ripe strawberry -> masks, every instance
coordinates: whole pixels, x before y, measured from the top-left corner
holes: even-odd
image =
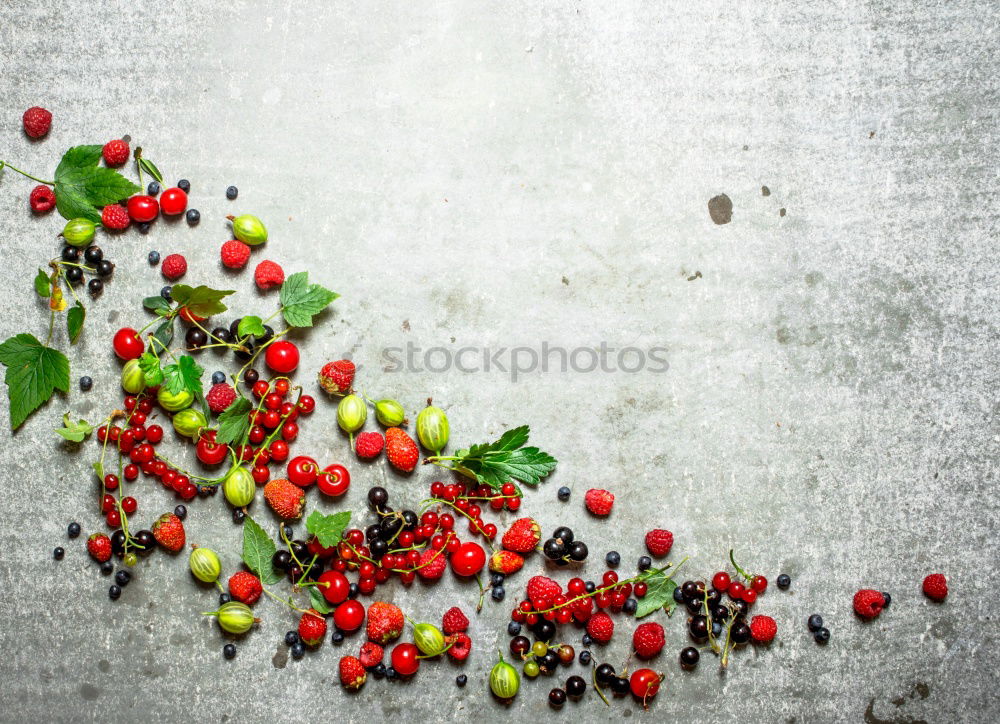
[[[125,207],[118,204],[110,204],[103,207],[101,214],[101,224],[106,230],[113,231],[120,231],[126,229],[131,222],[131,220]]]
[[[212,386],[205,398],[210,410],[215,413],[220,413],[230,406],[235,400],[237,396],[235,389],[227,383],[223,382]]]
[[[383,645],[399,637],[404,627],[404,617],[402,611],[395,605],[387,602],[375,601],[368,607],[366,632],[369,639]]]
[[[350,392],[355,373],[355,364],[349,360],[343,359],[326,363],[319,373],[319,384],[327,393],[335,395],[345,395]]]
[[[777,631],[777,625],[772,617],[764,615],[755,615],[750,622],[750,628],[752,640],[758,644],[768,644],[775,638]]]
[[[152,529],[154,537],[159,544],[171,552],[175,552],[179,551],[184,547],[185,541],[185,530],[181,519],[176,515],[172,513],[165,513],[153,524]]]
[[[873,619],[880,614],[885,604],[885,599],[881,592],[869,589],[861,589],[855,595],[853,599],[853,605],[855,613],[862,618],[868,620]]]
[[[526,517],[514,521],[510,527],[504,534],[501,540],[503,548],[520,553],[528,553],[534,550],[541,538],[541,529],[538,523],[530,517]]]
[[[645,537],[645,542],[647,549],[652,556],[657,557],[666,556],[672,548],[673,540],[673,535],[670,531],[663,529],[655,529],[648,532]]]
[[[447,650],[448,655],[453,659],[457,661],[463,661],[468,658],[471,651],[472,640],[465,632],[460,632],[446,636],[445,641],[450,646]]]
[[[250,258],[251,250],[247,244],[237,240],[228,240],[222,245],[220,252],[222,264],[226,267],[232,269],[240,269],[244,267]]]
[[[130,154],[129,144],[125,141],[120,139],[116,139],[108,142],[103,146],[102,153],[105,163],[109,166],[120,166],[128,161]]]
[[[300,638],[304,644],[311,646],[315,646],[319,644],[325,636],[327,629],[327,620],[314,609],[310,609],[304,612],[299,622],[298,631]]]
[[[373,459],[380,454],[385,444],[385,440],[381,433],[373,431],[360,433],[357,438],[355,444],[358,457],[366,460]]]
[[[524,559],[520,554],[507,550],[501,550],[492,554],[489,561],[489,570],[495,572],[507,575],[514,573],[522,568],[524,563]]]
[[[261,581],[252,573],[245,571],[239,571],[229,578],[228,585],[230,594],[232,598],[248,605],[254,605],[263,593]]]
[[[648,622],[639,625],[636,629],[633,635],[633,647],[638,657],[644,659],[648,659],[653,657],[660,653],[665,643],[665,635],[663,627],[658,623],[652,622]]]
[[[610,514],[614,503],[614,495],[608,491],[600,489],[589,489],[585,495],[585,506],[592,514],[600,516],[605,516]]]
[[[940,573],[935,573],[927,576],[924,580],[922,586],[923,593],[928,597],[937,602],[943,602],[948,594],[948,590],[947,581],[944,575]]]
[[[588,633],[596,642],[604,644],[609,642],[612,637],[614,630],[614,622],[607,613],[600,611],[592,616],[587,623],[586,629]]]
[[[363,643],[360,648],[359,657],[360,662],[366,669],[378,665],[382,660],[384,656],[384,650],[379,644],[369,641]]]
[[[546,601],[550,602],[555,597],[561,594],[562,590],[559,584],[555,581],[544,576],[535,576],[528,580],[526,591],[528,600],[537,607],[538,601]]]
[[[469,626],[469,620],[461,609],[457,607],[452,607],[445,612],[442,618],[442,631],[447,635],[466,631]]]
[[[339,662],[339,673],[340,681],[343,687],[349,690],[356,690],[361,688],[364,684],[366,680],[366,674],[365,667],[359,659],[353,656],[343,656]]]
[[[427,548],[421,555],[416,572],[423,580],[435,580],[441,578],[447,567],[447,555],[445,549],[439,549]]]
[[[110,539],[108,536],[102,533],[94,533],[87,539],[87,549],[89,554],[96,560],[102,563],[109,560],[112,554],[112,549]]]
[[[281,517],[285,519],[292,519],[301,517],[305,504],[305,494],[303,490],[286,479],[278,478],[270,481],[264,486],[264,495],[265,499],[272,509]]]
[[[22,117],[23,127],[26,134],[31,138],[37,139],[46,135],[50,130],[52,119],[52,113],[44,108],[35,106],[26,110]]]
[[[386,453],[388,461],[398,470],[405,473],[413,472],[419,458],[419,451],[416,444],[410,436],[399,427],[390,427],[385,431],[386,441]]]

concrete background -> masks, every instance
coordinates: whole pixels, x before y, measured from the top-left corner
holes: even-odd
[[[710,657],[691,675],[679,671],[675,653],[686,644],[681,616],[667,620],[666,683],[651,715],[621,699],[609,711],[592,695],[561,713],[588,722],[630,716],[689,721],[993,721],[996,717],[995,619],[997,406],[997,9],[981,2],[840,2],[484,3],[15,2],[0,6],[0,158],[48,175],[67,146],[130,135],[171,179],[190,178],[201,226],[160,223],[147,238],[133,232],[102,244],[119,266],[72,356],[73,376],[91,374],[96,387],[52,402],[2,447],[0,718],[11,721],[171,720],[248,721],[520,719],[553,716],[545,701],[553,681],[528,682],[509,711],[487,696],[483,677],[504,634],[509,605],[491,606],[475,621],[467,689],[454,687],[455,665],[427,664],[411,684],[370,683],[354,697],[339,690],[333,646],[284,665],[289,612],[267,600],[256,607],[264,622],[226,663],[217,629],[199,616],[216,598],[191,583],[183,561],[159,554],[143,561],[118,604],[76,540],[58,565],[50,556],[72,518],[94,531],[92,445],[73,454],[50,432],[66,409],[95,420],[119,400],[109,339],[117,327],[145,321],[138,302],[164,283],[145,261],[149,249],[187,254],[191,281],[219,285],[218,247],[228,236],[223,214],[248,210],[268,221],[272,240],[254,256],[303,270],[344,295],[320,328],[303,337],[300,378],[309,388],[321,363],[349,352],[365,366],[358,379],[368,393],[398,397],[414,412],[430,394],[450,412],[454,442],[464,445],[526,421],[536,442],[561,460],[556,475],[523,506],[546,527],[569,523],[597,556],[618,548],[630,569],[654,520],[677,534],[674,556],[691,555],[686,575],[712,575],[730,549],[772,579],[783,570],[795,578],[791,592],[769,591],[757,607],[779,620],[779,641],[767,651],[740,651],[722,678]],[[384,372],[381,350],[409,342],[422,347],[666,347],[669,371],[532,373]],[[30,275],[57,251],[58,217],[32,218],[25,201],[32,184],[8,171],[0,180],[0,225],[6,281],[0,288],[0,334],[45,332],[45,309],[31,297]],[[240,534],[220,497],[190,505],[188,539],[218,549],[229,572],[237,566]],[[415,618],[433,620],[455,602],[471,607],[474,591],[448,578],[437,586],[385,590]],[[386,483],[398,504],[420,500],[434,475],[426,468],[410,479],[354,463],[354,484],[342,505],[359,511],[368,485]],[[323,402],[294,449],[328,461],[348,458],[330,404]],[[850,613],[850,596],[862,585],[892,591],[894,604],[878,621],[863,626]],[[20,112],[36,103],[56,114],[50,137],[34,144],[20,132]],[[591,485],[613,489],[619,499],[610,523],[586,516],[581,495]],[[274,310],[245,274],[225,279],[243,312]],[[151,483],[139,483],[140,519],[148,523],[176,502]],[[922,598],[919,580],[932,570],[948,574],[953,594],[942,607]],[[824,613],[834,636],[823,650],[805,632],[806,615]],[[706,202],[723,191],[734,203],[731,224],[713,224]],[[621,664],[630,641],[625,623],[603,658]],[[537,559],[508,587],[510,598],[543,563]],[[574,487],[571,503],[555,504],[560,484]],[[229,183],[241,187],[237,203],[222,196]],[[256,515],[274,527],[260,500]]]

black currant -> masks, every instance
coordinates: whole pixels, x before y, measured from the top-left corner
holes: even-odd
[[[419,520],[415,512],[408,510],[403,510],[402,515],[405,529],[411,530],[417,526]]]
[[[139,530],[134,536],[136,542],[141,548],[137,551],[143,555],[147,555],[153,551],[156,543],[155,538],[151,530]]]
[[[704,616],[694,616],[688,623],[689,632],[694,639],[699,640],[707,638],[709,629],[708,626],[707,621]]]
[[[700,658],[700,654],[697,648],[691,647],[687,647],[682,649],[679,657],[681,666],[688,668],[694,668],[698,663]]]
[[[598,683],[607,684],[611,682],[616,676],[615,668],[610,663],[603,663],[598,665],[595,671],[595,676]]]
[[[244,381],[247,386],[251,386],[256,383],[259,379],[259,374],[257,370],[253,369],[248,369],[244,374]]]
[[[776,579],[776,584],[779,589],[784,590],[789,589],[791,582],[791,577],[787,574],[780,574]]]
[[[83,270],[78,267],[71,267],[65,270],[65,277],[68,282],[74,285],[79,284],[83,278]]]
[[[559,707],[565,703],[567,696],[566,692],[562,689],[558,688],[553,688],[549,693],[548,698],[549,702],[552,706]]]
[[[223,648],[223,654],[225,659],[231,659],[235,657],[237,652],[236,646],[231,643],[227,643]]]
[[[567,693],[570,697],[577,698],[582,696],[585,692],[587,688],[585,680],[581,677],[575,674],[567,679],[565,688]]]
[[[557,496],[560,501],[565,501],[569,499],[571,494],[570,488],[564,486],[559,488],[557,492]]]
[[[561,541],[563,545],[569,545],[574,539],[574,534],[572,530],[565,526],[560,526],[554,532],[552,538]]]
[[[100,295],[103,291],[104,285],[100,278],[93,278],[87,283],[88,291],[92,296],[96,296]]]
[[[385,540],[377,539],[369,544],[369,548],[372,559],[379,560],[389,551],[389,544]],[[381,530],[380,526],[378,530]]]
[[[809,616],[807,622],[807,626],[810,632],[815,632],[822,628],[824,622],[822,616],[819,614],[813,614]]]
[[[235,508],[232,514],[233,522],[238,524],[242,523],[246,515],[245,511],[240,508]]]
[[[581,541],[575,541],[569,545],[567,552],[569,558],[574,561],[579,562],[586,560],[589,552],[586,544]]]
[[[126,570],[121,569],[116,572],[115,577],[115,582],[120,586],[124,587],[130,582],[131,578],[131,573]]]
[[[125,551],[125,545],[126,537],[124,531],[120,529],[116,529],[110,537],[112,551],[117,555],[123,555]]]
[[[553,538],[549,538],[543,545],[543,552],[546,557],[553,560],[561,557],[565,554],[565,549],[561,542]]]
[[[743,644],[749,641],[751,633],[750,628],[745,622],[735,622],[730,630],[730,636],[732,641],[737,644]]]
[[[548,642],[553,638],[556,632],[555,624],[545,619],[540,619],[533,628],[533,632],[538,640]]]
[[[193,349],[198,349],[204,346],[208,340],[207,334],[202,329],[195,327],[190,327],[185,336],[185,341],[188,348]]]
[[[91,377],[87,376],[82,376],[79,380],[79,386],[81,390],[85,392],[90,390],[93,385],[93,381]]]
[[[69,524],[67,530],[67,534],[69,538],[75,538],[79,536],[81,532],[81,528],[80,524],[74,521]]]
[[[109,277],[113,274],[115,267],[114,263],[106,259],[99,262],[96,267],[96,272],[99,277],[105,278]]]
[[[232,343],[232,338],[229,332],[229,330],[223,327],[216,327],[211,330],[211,336],[215,342],[228,343]],[[225,375],[223,372],[221,381],[225,381]]]
[[[676,603],[684,603],[684,596],[681,587],[676,587],[673,592],[673,598]]]
[[[85,249],[84,255],[85,261],[89,264],[95,265],[103,259],[103,252],[101,248],[97,246],[90,246]]]
[[[379,486],[376,486],[369,489],[368,494],[368,503],[373,506],[385,505],[388,501],[388,492],[383,488]]]
[[[56,547],[53,551],[53,558],[56,560],[61,560],[64,556],[65,552],[62,547]]]
[[[73,262],[77,262],[79,258],[79,248],[67,245],[63,247],[61,254],[62,261]]]
[[[581,665],[587,666],[591,663],[592,659],[592,653],[588,650],[582,650],[579,655],[578,659]]]
[[[627,695],[630,691],[630,683],[628,677],[615,677],[611,683],[611,688],[615,695],[620,696]]]

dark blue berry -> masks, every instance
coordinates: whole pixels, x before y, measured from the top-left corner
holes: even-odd
[[[236,645],[229,643],[224,646],[223,650],[223,654],[226,659],[231,659],[235,657],[237,652]]]
[[[290,650],[291,656],[295,659],[300,659],[304,656],[305,652],[305,647],[301,640],[292,645]]]
[[[584,633],[582,637],[582,643],[584,646],[588,646],[592,645],[593,641],[592,637],[588,633]]]
[[[82,376],[79,380],[79,386],[82,391],[89,391],[93,385],[93,381],[91,377],[87,376]]]
[[[131,574],[126,570],[121,569],[116,572],[115,577],[115,582],[120,586],[124,587],[130,582],[131,578]]]
[[[189,225],[195,225],[199,223],[200,219],[200,212],[196,209],[189,209],[186,213],[186,220]]]
[[[891,603],[891,596],[889,592],[882,592],[884,600],[883,608],[888,608]]]
[[[814,638],[816,642],[820,644],[824,644],[828,642],[830,638],[830,631],[825,628],[821,628],[814,632]]]
[[[154,265],[159,264],[161,257],[159,251],[153,250],[148,253],[148,260],[149,264]]]
[[[592,653],[588,650],[582,650],[580,653],[578,658],[581,665],[587,666],[591,663],[592,659]]]
[[[355,599],[359,596],[360,591],[359,587],[357,583],[351,583],[349,587],[349,592],[348,597],[351,599]]]
[[[824,622],[822,616],[818,614],[813,614],[808,617],[807,623],[807,627],[811,632],[815,632],[822,628]]]
[[[509,621],[507,629],[509,636],[516,636],[520,634],[522,626],[519,622],[515,621]]]
[[[342,631],[338,630],[334,630],[334,631],[331,637],[332,644],[341,644],[344,640],[345,637]]]
[[[142,222],[137,225],[140,233],[145,235],[150,231],[151,225],[149,222]]]
[[[53,551],[53,558],[56,560],[61,560],[64,556],[65,550],[61,547],[56,547]]]
[[[155,180],[150,182],[147,186],[147,195],[154,196],[160,193],[161,189],[160,184]]]
[[[212,374],[211,380],[213,384],[219,384],[225,382],[226,376],[224,372],[220,371],[217,371]]]
[[[231,200],[236,199],[238,195],[238,190],[236,186],[229,186],[226,190],[226,197]]]
[[[184,520],[186,517],[187,511],[186,506],[181,504],[176,506],[174,510],[174,515],[176,515],[179,519]]]
[[[109,588],[108,596],[112,600],[116,600],[121,596],[122,590],[119,585],[113,584]]]
[[[384,663],[380,662],[371,669],[373,675],[377,678],[383,678],[386,674],[386,667]]]
[[[505,596],[505,590],[503,586],[495,586],[492,588],[491,595],[492,599],[499,602],[504,600]]]
[[[630,597],[624,602],[622,610],[627,614],[632,614],[636,611],[638,603],[636,599]]]
[[[300,638],[296,630],[289,630],[285,635],[284,640],[287,646],[291,646],[299,642]]]
[[[177,187],[186,193],[190,191],[190,181],[186,179],[182,179],[177,182]]]
[[[456,685],[459,687],[464,687],[467,682],[467,677],[465,674],[461,674],[456,677]]]
[[[718,637],[721,635],[723,627],[721,621],[713,621],[712,630],[713,636]]]
[[[558,499],[562,501],[566,501],[570,498],[571,492],[570,488],[563,486],[558,489],[557,494]]]
[[[650,568],[652,564],[651,557],[643,555],[639,558],[637,563],[637,567],[639,571],[644,571]]]
[[[610,551],[606,554],[605,561],[609,567],[617,567],[620,563],[620,554],[616,551]]]
[[[102,563],[100,567],[101,573],[106,575],[111,573],[115,569],[113,564],[110,560]]]
[[[676,603],[685,603],[684,593],[681,587],[679,586],[674,589],[673,594],[673,598]]]
[[[791,583],[791,579],[789,575],[785,574],[780,574],[776,579],[776,584],[779,589],[784,590],[788,589]]]
[[[68,537],[73,538],[78,537],[81,531],[81,527],[80,524],[74,521],[69,524],[67,529],[67,533]]]
[[[219,597],[219,601],[220,605],[230,602],[232,599],[229,593],[221,593]]]
[[[504,584],[505,577],[503,573],[495,572],[491,574],[490,582],[491,580],[491,586],[498,586]]]
[[[171,292],[172,286],[168,285],[162,288],[160,292],[161,297],[168,301],[172,301]]]
[[[387,667],[385,673],[386,678],[390,680],[395,680],[399,676],[393,667]]]

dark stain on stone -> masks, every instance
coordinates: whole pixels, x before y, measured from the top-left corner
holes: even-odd
[[[762,196],[766,197],[770,196],[771,192],[768,186],[765,185],[761,187],[761,192]]]
[[[786,216],[786,209],[784,208],[780,208],[779,211],[779,216],[782,217]]]
[[[747,151],[749,150],[749,146],[748,145],[744,145],[742,149],[743,151]]]
[[[876,133],[875,131],[870,131],[868,138],[871,139],[875,137]]]
[[[569,280],[566,276],[562,276],[561,280],[563,285],[567,285],[568,286],[570,282]]]
[[[411,328],[410,324],[408,319],[403,321],[401,325],[401,329],[404,331],[409,332]]]
[[[694,281],[694,280],[702,278],[702,275],[700,271],[694,271],[696,272],[692,275],[687,277],[687,281]]]
[[[927,699],[930,693],[930,686],[923,682],[917,682],[914,687],[914,692],[922,699]]]
[[[98,662],[98,668],[102,673],[106,673],[110,671],[111,666],[108,660],[103,659]]]
[[[817,271],[813,271],[815,272],[810,272],[805,275],[805,281],[808,286],[813,287],[824,280],[823,274]]]
[[[288,647],[282,643],[278,645],[276,652],[272,658],[272,665],[277,669],[282,669],[286,667],[288,659]]]
[[[119,310],[114,310],[108,313],[108,322],[111,323],[115,322],[119,317]]]
[[[726,224],[730,222],[732,218],[733,205],[731,199],[724,193],[711,198],[708,203],[709,214],[713,222],[718,225]]]
[[[83,699],[90,701],[94,701],[99,697],[101,690],[95,686],[89,683],[83,683],[80,687],[80,693]]]
[[[191,643],[191,638],[188,636],[180,632],[175,632],[169,637],[169,642],[174,645],[187,645]]]

